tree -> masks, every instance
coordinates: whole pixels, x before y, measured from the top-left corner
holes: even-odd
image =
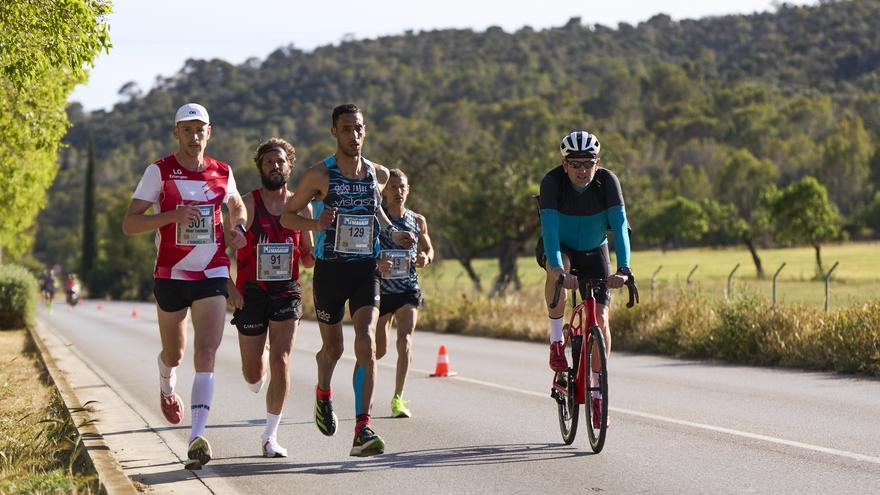
[[[21,255],[32,242],[32,236],[28,234],[38,211],[45,203],[45,193],[57,173],[56,154],[61,140],[68,126],[65,110],[67,96],[77,84],[86,80],[85,64],[90,64],[100,51],[110,46],[105,16],[110,13],[110,2],[102,0],[68,0],[64,2],[50,0],[0,1],[0,191],[0,248],[14,255]]]
[[[699,204],[681,196],[678,196],[672,200],[666,202],[645,220],[644,226],[640,231],[643,236],[659,244],[664,251],[673,244],[674,239],[691,240],[698,240],[709,230],[707,216]]]
[[[775,228],[774,235],[777,240],[784,243],[794,243],[805,242],[814,246],[818,273],[825,274],[821,256],[821,242],[841,238],[839,226],[841,219],[834,204],[829,199],[827,190],[813,177],[807,176],[782,190],[772,202],[771,217]]]
[[[81,274],[81,278],[86,284],[90,283],[90,277],[97,253],[96,244],[96,220],[97,222],[95,207],[95,170],[94,139],[90,139],[83,198],[83,218],[81,260],[80,266]]]

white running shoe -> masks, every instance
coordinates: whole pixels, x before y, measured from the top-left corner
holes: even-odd
[[[262,449],[263,457],[270,458],[282,458],[287,457],[287,450],[279,445],[275,437],[267,438],[262,438]]]

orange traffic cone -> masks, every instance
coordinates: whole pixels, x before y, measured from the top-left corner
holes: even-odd
[[[138,312],[136,307],[133,307],[131,312],[131,316],[136,318],[137,316],[138,318]]]
[[[445,377],[458,375],[458,374],[450,369],[446,346],[441,344],[439,348],[435,372],[429,376],[434,377]]]

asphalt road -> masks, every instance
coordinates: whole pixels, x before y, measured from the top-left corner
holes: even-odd
[[[321,344],[316,323],[303,321],[292,358],[292,386],[278,440],[291,451],[288,459],[265,459],[259,456],[265,401],[248,390],[241,376],[236,331],[228,325],[217,358],[217,383],[208,434],[216,459],[197,474],[213,492],[270,493],[585,493],[880,493],[880,381],[818,373],[721,365],[615,352],[610,363],[611,427],[603,453],[592,455],[583,429],[571,447],[562,444],[553,400],[549,396],[550,376],[546,345],[416,332],[413,362],[405,393],[415,417],[395,420],[389,417],[396,351],[380,361],[374,408],[374,429],[387,441],[386,454],[364,459],[348,457],[355,426],[351,382],[353,333],[333,379],[334,403],[341,422],[336,437],[323,437],[313,424],[315,372],[314,354]],[[185,425],[172,427],[163,422],[158,405],[158,384],[155,360],[160,347],[153,306],[145,304],[89,302],[73,311],[58,303],[51,315],[41,310],[40,319],[69,342],[74,350],[135,409],[181,458],[185,457],[192,372],[190,349],[179,371],[178,390],[187,406]],[[136,480],[164,492],[188,474],[178,462],[169,462],[162,470]],[[439,345],[445,343],[456,378],[431,378]]]

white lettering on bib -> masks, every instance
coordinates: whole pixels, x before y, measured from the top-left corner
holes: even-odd
[[[410,255],[410,251],[406,250],[385,250],[381,251],[381,258],[391,259],[392,263],[392,267],[390,272],[386,274],[382,274],[382,279],[404,279],[410,277],[410,267],[411,260]]]
[[[197,205],[199,212],[199,218],[183,223],[177,223],[176,242],[179,245],[198,245],[215,244],[214,205]],[[179,208],[184,205],[178,205]]]
[[[287,243],[261,243],[257,245],[257,280],[262,281],[269,281],[290,280],[292,277],[293,244]]]
[[[337,220],[334,250],[339,253],[358,254],[372,254],[374,247],[373,231],[374,223],[372,215],[359,215],[339,214]]]

